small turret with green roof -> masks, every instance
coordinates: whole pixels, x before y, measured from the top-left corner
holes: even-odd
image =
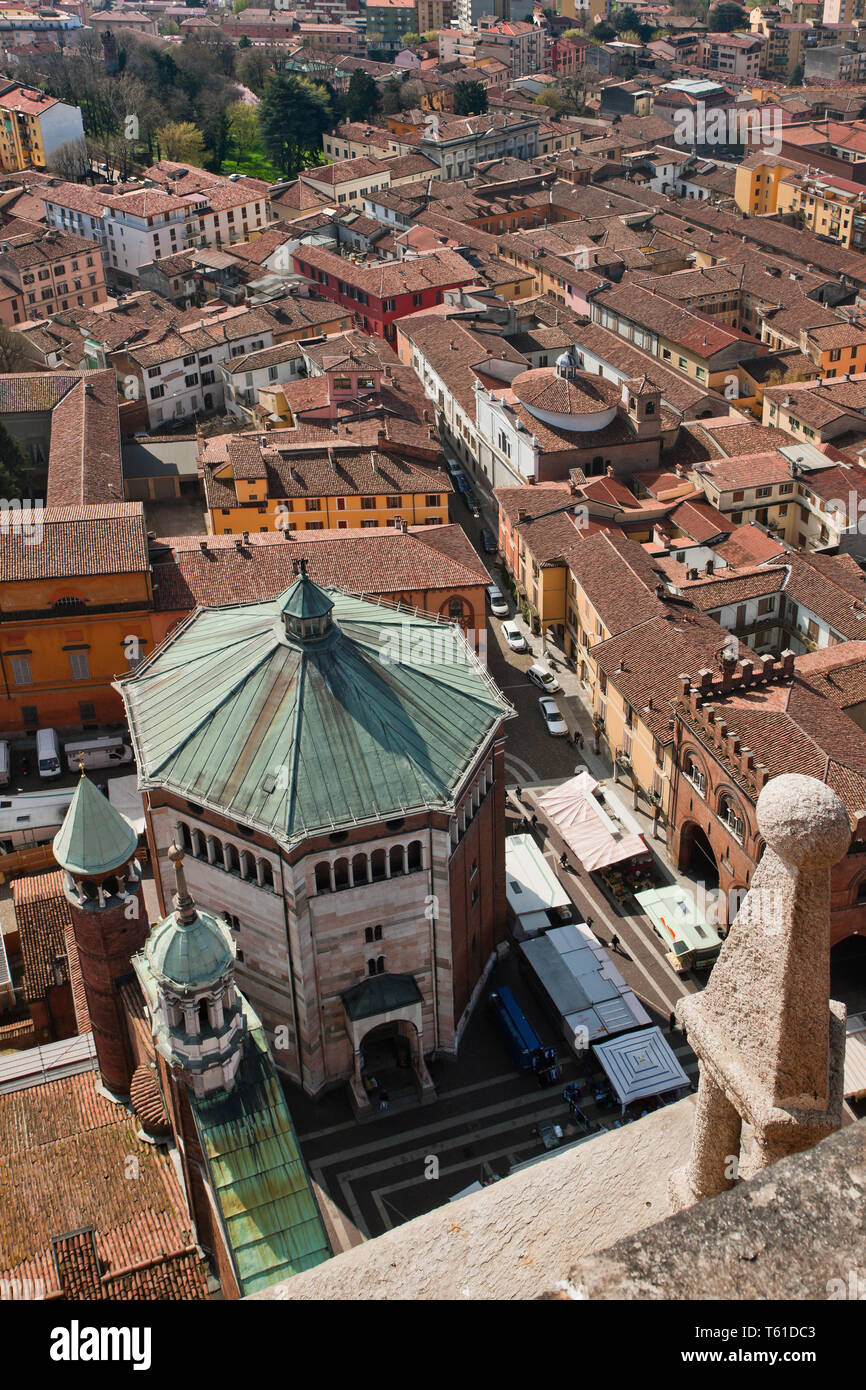
[[[188,892],[182,865],[183,852],[172,844],[167,853],[175,868],[177,890],[173,897],[173,912],[152,928],[144,953],[155,978],[160,984],[169,986],[176,992],[193,994],[202,989],[216,986],[234,967],[234,949],[228,928],[215,916],[198,907]]]
[[[60,830],[53,841],[54,854],[58,864],[73,876],[97,879],[115,873],[134,857],[138,844],[138,836],[131,822],[113,807],[108,800],[83,772]]]
[[[303,641],[320,639],[333,630],[333,602],[329,595],[306,574],[306,559],[294,560],[294,570],[297,577],[281,599],[279,605],[286,634],[293,639]]]

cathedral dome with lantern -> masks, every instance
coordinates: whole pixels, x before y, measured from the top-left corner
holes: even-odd
[[[603,430],[616,418],[621,393],[615,383],[581,370],[574,354],[567,351],[558,356],[555,368],[533,368],[517,375],[511,384],[511,390],[516,400],[534,418],[557,429],[578,433]]]

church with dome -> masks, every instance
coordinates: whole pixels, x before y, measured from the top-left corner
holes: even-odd
[[[279,1071],[312,1095],[344,1084],[359,1119],[371,1114],[371,1077],[392,1095],[424,1102],[436,1097],[426,1060],[456,1054],[464,1024],[505,931],[503,723],[513,712],[456,624],[314,584],[300,561],[292,586],[275,601],[196,610],[135,673],[121,682],[145,805],[148,843],[166,920],[136,957],[136,972],[160,1024],[154,1033],[161,1069],[181,1068],[197,1101],[205,1104],[210,1088],[231,1083],[235,1052],[249,1026],[234,989],[254,1008]],[[213,929],[193,927],[185,899],[170,912],[176,878],[176,845],[183,853],[183,882]]]
[[[648,376],[616,382],[583,369],[579,346],[561,354],[553,367],[537,367],[517,373],[509,383],[479,378],[474,382],[479,463],[493,488],[567,480],[578,469],[586,478],[605,474],[627,477],[639,470],[657,467],[663,452],[675,444],[680,416],[661,401],[661,390]]]

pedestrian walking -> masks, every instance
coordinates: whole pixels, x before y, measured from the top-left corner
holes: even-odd
[[[669,1030],[672,1034],[676,1028],[676,1019],[675,1012],[671,1011],[669,1015]]]
[[[379,1096],[379,1109],[382,1111],[388,1111],[390,1103],[389,1096],[386,1090],[381,1090]]]
[[[593,923],[593,918],[590,914],[586,918],[586,924],[591,930]]]
[[[618,935],[614,934],[612,938],[610,943],[610,947],[615,953],[619,953],[619,939]]]
[[[533,813],[531,820],[531,824],[533,831],[537,827],[538,821],[538,814]]]
[[[514,790],[514,795],[518,801],[522,800],[522,791],[521,787],[517,786]]]

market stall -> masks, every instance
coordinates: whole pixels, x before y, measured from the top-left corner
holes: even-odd
[[[569,848],[590,872],[599,872],[605,879],[614,897],[622,901],[631,894],[654,884],[651,850],[641,834],[624,830],[605,809],[599,794],[599,785],[586,770],[538,798],[537,803],[550,820]]]
[[[593,1050],[624,1112],[626,1106],[636,1101],[689,1087],[689,1080],[659,1027],[655,1026],[636,1032],[630,1032],[593,1046]]]

